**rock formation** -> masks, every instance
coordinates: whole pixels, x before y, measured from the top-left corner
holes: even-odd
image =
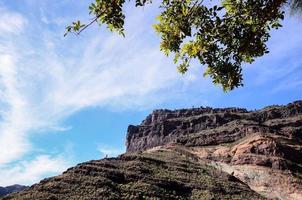
[[[217,109],[208,108],[186,109],[172,111],[168,110],[156,110],[150,115],[138,126],[129,126],[127,136],[127,152],[135,152],[144,151],[154,147],[160,148],[179,149],[195,154],[201,159],[216,168],[232,175],[248,185],[255,191],[269,198],[286,199],[290,200],[295,199],[302,199],[302,101],[297,101],[284,106],[270,106],[260,110],[252,111],[237,108]]]
[[[129,125],[128,130],[126,144],[127,152],[132,152],[141,151],[162,145],[171,144],[179,144],[187,146],[200,146],[215,145],[233,142],[239,139],[256,132],[271,133],[284,136],[301,140],[302,136],[298,133],[301,129],[302,101],[298,101],[286,106],[273,106],[267,107],[261,110],[248,112],[246,109],[234,108],[219,109],[205,108],[182,109],[173,111],[167,110],[156,110],[151,114],[138,126]]]
[[[302,101],[297,101],[285,106],[270,106],[260,110],[253,111],[237,108],[214,109],[210,108],[199,108],[176,110],[156,110],[151,114],[138,126],[129,125],[126,142],[127,152],[120,157],[86,162],[69,169],[61,175],[52,178],[46,179],[26,190],[6,197],[4,199],[116,199],[240,199],[248,200],[263,199],[302,200]]]

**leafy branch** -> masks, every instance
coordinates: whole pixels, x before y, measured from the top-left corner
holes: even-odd
[[[270,37],[270,30],[282,27],[281,22],[284,18],[283,6],[289,4],[293,7],[302,7],[302,0],[242,0],[238,1],[230,0],[221,0],[220,4],[209,6],[202,0],[162,0],[160,7],[162,11],[157,18],[159,22],[153,26],[161,39],[160,48],[167,56],[172,54],[174,57],[174,61],[178,66],[177,68],[180,73],[186,73],[190,66],[192,60],[198,60],[202,66],[206,67],[204,76],[209,76],[215,84],[221,85],[224,91],[228,91],[243,85],[242,65],[246,63],[252,63],[257,58],[269,53],[266,44]],[[87,25],[83,24],[79,21],[73,22],[72,26],[67,26],[65,35],[71,31],[78,35],[94,23],[105,24],[109,30],[114,31],[124,36],[124,24],[125,16],[123,10],[123,6],[126,0],[96,0],[89,7],[89,11],[94,17]],[[152,0],[134,0],[137,7],[152,3]]]

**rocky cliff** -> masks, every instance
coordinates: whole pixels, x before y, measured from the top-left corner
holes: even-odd
[[[127,152],[120,157],[86,162],[69,169],[60,176],[46,179],[26,190],[6,197],[4,199],[131,199],[240,199],[248,200],[263,199],[302,200],[302,100],[283,106],[270,106],[260,110],[253,111],[237,108],[214,109],[210,108],[199,108],[176,110],[156,110],[151,114],[138,126],[129,125],[126,142]]]
[[[302,101],[297,101],[284,106],[270,106],[260,110],[250,111],[238,108],[217,109],[205,108],[185,109],[172,111],[168,110],[156,110],[151,114],[138,126],[129,126],[127,136],[127,152],[139,152],[154,148],[161,149],[169,148],[170,149],[180,148],[196,155],[204,161],[220,170],[229,173],[248,185],[253,190],[269,198],[286,199],[302,199],[302,186],[301,182],[302,172]]]
[[[132,152],[143,151],[157,146],[169,144],[179,144],[187,146],[198,146],[217,145],[223,143],[230,143],[256,132],[271,133],[275,135],[282,135],[294,139],[301,140],[301,134],[299,134],[301,130],[302,101],[298,101],[284,106],[270,106],[263,109],[249,112],[245,109],[237,108],[215,109],[209,108],[199,108],[175,110],[156,110],[151,114],[138,126],[129,125],[128,130],[126,144],[127,152]]]

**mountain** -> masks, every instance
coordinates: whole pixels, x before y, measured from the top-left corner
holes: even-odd
[[[226,199],[258,200],[263,199],[302,200],[302,101],[297,101],[284,106],[269,106],[260,110],[250,111],[239,108],[225,108],[221,109],[205,108],[198,108],[175,110],[156,110],[152,113],[138,126],[129,125],[126,140],[127,153],[114,158],[109,158],[82,163],[68,170],[61,175],[43,180],[24,191],[2,198],[6,200],[11,199],[49,199],[53,200],[70,199],[201,199],[209,200]]]
[[[0,197],[3,196],[7,195],[8,194],[21,191],[29,187],[21,185],[19,185],[15,184],[17,185],[13,185],[5,187],[0,187]]]

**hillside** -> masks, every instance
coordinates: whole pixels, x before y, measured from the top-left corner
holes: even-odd
[[[28,188],[27,186],[19,185],[13,185],[5,187],[0,187],[0,197],[3,196],[7,195],[8,194],[24,190],[24,189]]]
[[[69,169],[61,175],[52,178],[46,179],[26,190],[3,198],[4,199],[100,199],[210,199],[273,199],[296,200],[302,199],[302,101],[297,101],[285,106],[271,106],[255,111],[237,108],[214,109],[210,108],[198,108],[175,110],[156,110],[151,114],[138,126],[129,125],[126,142],[127,152],[119,157],[86,162]]]

